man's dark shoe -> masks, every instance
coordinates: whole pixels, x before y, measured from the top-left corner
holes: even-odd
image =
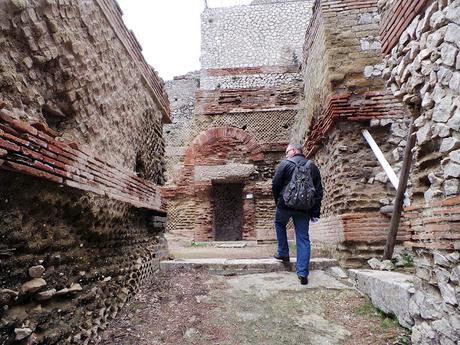
[[[274,256],[275,259],[280,260],[283,262],[290,262],[290,257],[288,256],[280,256],[276,254]]]
[[[308,277],[298,276],[299,282],[300,280],[301,285],[307,285],[308,283]]]

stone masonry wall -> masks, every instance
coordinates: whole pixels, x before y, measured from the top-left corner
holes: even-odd
[[[267,236],[265,232],[272,230],[271,226],[267,230],[264,225],[272,221],[272,210],[263,209],[267,212],[258,213],[254,211],[262,205],[270,204],[270,208],[274,207],[269,185],[265,183],[272,177],[278,158],[278,154],[267,152],[262,152],[262,146],[243,130],[233,127],[225,126],[206,130],[194,139],[187,149],[183,165],[177,178],[172,186],[163,189],[163,195],[168,201],[168,231],[178,237],[207,241],[213,240],[213,222],[212,215],[214,211],[211,195],[214,182],[228,182],[244,184],[243,196],[253,194],[252,198],[243,200],[243,239],[248,240],[265,239],[272,239],[273,235]]]
[[[163,132],[165,137],[166,149],[165,147],[167,157],[166,164],[167,184],[172,184],[178,176],[183,159],[186,146],[199,132],[194,125],[195,94],[200,85],[200,78],[198,72],[191,72],[184,76],[176,77],[172,80],[166,82],[165,86],[171,106],[172,123],[164,126]]]
[[[414,186],[413,197],[416,202],[424,201],[456,195],[459,191],[460,163],[459,157],[460,139],[460,62],[458,58],[460,30],[458,15],[459,2],[455,1],[449,6],[440,7],[436,1],[425,10],[425,15],[416,17],[402,35],[398,44],[386,58],[385,77],[389,78],[388,85],[397,96],[410,106],[420,108],[419,115],[416,120],[417,136],[416,168],[412,180]]]
[[[189,75],[170,81],[170,97],[174,112],[184,114],[183,119],[177,119],[176,124],[165,128],[166,133],[177,133],[169,142],[167,150],[172,156],[168,160],[168,188],[164,188],[164,195],[168,202],[168,230],[177,235],[202,240],[212,240],[214,203],[213,183],[243,183],[243,239],[270,241],[274,239],[273,223],[274,203],[271,195],[269,182],[289,140],[290,129],[302,98],[302,80],[299,70],[299,59],[305,30],[308,23],[312,1],[271,1],[243,6],[207,9],[202,13],[202,51],[199,83],[191,82],[196,77]],[[241,158],[242,153],[251,157],[253,163]],[[176,91],[186,88],[181,96]],[[242,146],[239,140],[249,141]],[[195,107],[192,114],[190,107],[193,103]]]
[[[404,211],[405,224],[409,227],[410,237],[406,244],[415,250],[416,280],[415,291],[410,301],[410,312],[415,321],[412,331],[412,343],[417,344],[456,344],[460,336],[460,315],[458,307],[460,299],[459,274],[460,226],[459,222],[460,132],[460,1],[414,1],[412,5],[417,11],[407,9],[401,1],[381,1],[383,24],[380,31],[387,36],[384,77],[388,82],[388,86],[395,95],[411,108],[415,117],[416,143],[414,150],[415,165],[410,178],[412,185],[412,205]],[[401,22],[402,30],[388,34],[391,20]]]
[[[397,138],[393,135],[392,128],[397,123],[390,120],[386,126],[379,124],[370,128],[360,123],[343,121],[336,124],[336,127],[323,142],[323,147],[317,151],[314,157],[315,161],[321,168],[324,192],[320,223],[311,225],[311,241],[322,243],[339,250],[337,257],[345,265],[349,267],[360,267],[363,263],[364,259],[379,256],[383,253],[383,244],[386,240],[390,217],[386,214],[379,213],[383,206],[392,205],[395,193],[395,189],[391,184],[367,143],[363,137],[361,131],[367,128],[379,146],[385,154],[386,158],[398,173],[401,165],[400,160],[402,148],[391,140]],[[404,229],[400,229],[399,241],[406,240]]]
[[[382,215],[380,209],[391,204],[395,191],[362,134],[363,129],[369,130],[397,174],[401,166],[402,153],[407,133],[407,117],[409,113],[385,87],[381,76],[384,67],[380,57],[379,26],[380,15],[378,14],[377,1],[333,1],[323,0],[315,2],[312,19],[306,33],[302,63],[305,98],[291,131],[291,140],[304,144],[305,153],[316,162],[321,171],[325,189],[325,198],[322,205],[322,222],[311,226],[312,239],[338,249],[343,263],[349,266],[360,266],[364,259],[381,254],[390,217]]]
[[[139,48],[135,39],[127,30],[123,31],[118,21],[119,11],[112,2],[98,0],[90,6],[77,1],[59,2],[41,2],[3,1],[0,5],[1,18],[0,27],[4,37],[9,39],[1,41],[0,64],[0,76],[3,100],[7,102],[17,116],[30,121],[44,121],[68,140],[85,144],[93,152],[107,160],[135,171],[136,159],[150,171],[149,179],[155,178],[162,184],[164,144],[161,139],[162,119],[168,111],[166,95],[155,90],[152,80],[160,87],[161,82],[150,69],[145,71],[144,60],[138,57]],[[113,143],[120,143],[120,149],[113,150]],[[144,87],[144,83],[153,87]]]
[[[203,69],[215,68],[238,67],[289,65],[295,64],[300,60],[303,35],[308,24],[310,13],[311,1],[297,1],[295,2],[283,2],[266,4],[207,9],[203,12],[201,19],[202,23],[202,50],[201,63]]]
[[[113,0],[79,1],[0,1],[0,85],[2,92],[0,102],[0,250],[0,344],[87,344],[95,340],[144,281],[154,279],[161,259],[168,256],[167,245],[163,235],[166,219],[159,188],[164,182],[164,144],[161,122],[169,122],[169,104],[160,80],[142,57],[140,46],[122,22],[120,9]]]
[[[195,96],[196,92],[200,86],[200,79],[199,72],[192,72],[182,76],[176,77],[172,80],[166,82],[165,86],[171,106],[172,123],[165,126],[164,130],[165,140],[168,146],[183,146],[188,141],[190,141],[190,137],[196,136],[197,133],[188,134],[191,128],[190,126],[193,121],[195,102]]]
[[[0,248],[1,263],[0,272],[1,281],[0,300],[0,339],[3,344],[16,344],[17,333],[26,332],[28,340],[41,344],[85,344],[99,335],[141,285],[154,277],[159,268],[159,260],[168,256],[167,245],[162,235],[164,219],[154,213],[132,207],[128,204],[92,194],[63,188],[56,184],[34,177],[29,177],[9,172],[1,172],[0,235],[3,239]]]

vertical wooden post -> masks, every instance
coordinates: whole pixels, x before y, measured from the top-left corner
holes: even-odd
[[[396,241],[403,205],[404,194],[407,188],[407,184],[412,162],[412,149],[415,144],[414,121],[414,117],[412,114],[410,121],[409,129],[406,144],[403,160],[403,163],[399,179],[399,182],[397,191],[388,235],[384,251],[384,260],[391,260],[393,253]]]

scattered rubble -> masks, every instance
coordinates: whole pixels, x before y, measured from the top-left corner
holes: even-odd
[[[26,294],[33,293],[39,290],[47,285],[46,281],[44,279],[40,278],[35,278],[23,284],[22,285],[20,289],[23,294]]]
[[[33,278],[41,278],[45,270],[44,266],[40,265],[36,265],[38,266],[33,266],[29,268],[28,272],[30,277]]]
[[[14,332],[16,335],[15,340],[20,341],[18,340],[22,340],[28,337],[32,334],[33,330],[29,328],[16,328],[15,327]]]

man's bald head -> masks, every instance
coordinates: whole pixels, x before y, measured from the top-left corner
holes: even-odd
[[[289,144],[286,150],[286,155],[287,157],[291,157],[297,154],[302,154],[302,150],[303,150],[302,146],[298,144]]]

